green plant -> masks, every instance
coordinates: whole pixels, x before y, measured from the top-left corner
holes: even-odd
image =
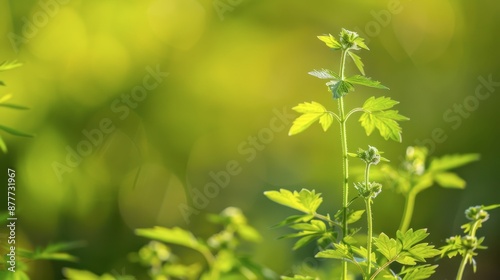
[[[374,176],[378,179],[384,181],[388,187],[403,195],[405,199],[404,210],[399,229],[404,232],[409,228],[415,205],[415,201],[418,194],[436,184],[444,188],[449,188],[462,189],[466,187],[466,181],[450,170],[463,166],[479,159],[479,154],[453,154],[431,159],[427,166],[428,150],[424,147],[407,147],[405,159],[402,163],[399,168],[395,168],[388,164],[383,165],[379,171],[375,172]]]
[[[249,225],[241,210],[230,206],[217,215],[209,215],[209,221],[214,224],[222,226],[222,230],[214,234],[205,240],[196,237],[190,232],[177,227],[172,229],[160,227],[136,230],[137,235],[161,242],[183,246],[199,252],[207,262],[205,267],[198,263],[188,265],[180,263],[178,259],[165,244],[156,242],[150,243],[141,249],[138,254],[133,255],[133,260],[137,261],[150,268],[149,273],[152,279],[189,279],[203,279],[207,280],[224,279],[259,279],[275,279],[275,274],[270,270],[255,263],[246,255],[238,251],[241,242],[258,242],[261,238],[259,233]]]
[[[0,97],[0,107],[3,107],[18,110],[26,110],[30,108],[24,106],[13,104],[7,102],[12,98],[12,94],[6,94]],[[0,124],[0,129],[12,135],[24,137],[33,137],[32,135]],[[5,61],[0,64],[0,72],[6,71],[20,67],[22,64],[16,61]],[[5,153],[8,151],[7,146],[4,140],[0,134],[0,150]],[[5,86],[4,82],[0,80],[0,86]]]
[[[458,255],[462,256],[462,260],[457,273],[456,280],[461,280],[467,263],[472,264],[474,273],[477,271],[477,264],[473,257],[478,255],[476,250],[488,248],[482,245],[485,238],[483,237],[478,238],[476,234],[478,229],[481,228],[483,223],[489,219],[489,214],[486,210],[492,210],[500,207],[500,203],[495,205],[485,206],[479,206],[469,207],[465,212],[465,217],[470,221],[460,227],[464,230],[464,236],[452,236],[446,240],[447,245],[441,247],[441,257],[447,256],[450,258],[454,257]]]
[[[437,265],[419,264],[440,253],[433,246],[422,242],[428,235],[425,229],[415,230],[397,230],[396,239],[390,238],[384,233],[380,233],[377,238],[373,237],[372,214],[371,208],[373,201],[383,188],[381,184],[370,180],[370,167],[379,163],[382,158],[378,149],[369,146],[368,150],[360,150],[356,154],[348,152],[347,131],[347,121],[354,113],[361,112],[359,120],[368,136],[377,128],[383,138],[401,142],[401,128],[398,122],[409,119],[392,109],[398,102],[388,97],[369,97],[361,107],[355,108],[346,113],[344,98],[357,85],[386,89],[381,83],[365,76],[364,67],[360,57],[353,52],[362,49],[369,50],[363,40],[357,33],[343,29],[338,40],[331,35],[317,37],[330,48],[341,51],[339,74],[327,69],[315,70],[308,73],[316,77],[329,80],[326,84],[338,104],[338,113],[327,111],[325,106],[315,102],[300,104],[292,109],[301,114],[294,122],[288,135],[300,133],[318,120],[325,132],[336,119],[340,125],[340,139],[342,150],[342,207],[333,217],[328,214],[320,214],[316,212],[323,200],[320,194],[306,189],[292,192],[287,190],[268,191],[264,194],[273,201],[305,213],[289,217],[278,225],[282,226],[286,225],[299,232],[284,237],[301,237],[294,245],[295,250],[315,240],[321,250],[315,257],[341,259],[342,269],[341,279],[348,279],[348,263],[352,263],[364,280],[380,277],[399,279],[427,279],[434,271]],[[349,155],[359,158],[365,162],[364,180],[353,184],[359,194],[350,200],[349,193]],[[351,229],[350,225],[358,221],[366,211],[367,217],[367,234],[366,247],[356,245],[356,234],[360,229]],[[351,58],[361,75],[346,76],[347,56]],[[355,198],[363,198],[365,202],[365,210],[353,210],[349,208]],[[389,267],[394,261],[403,265],[399,273],[393,272]],[[296,275],[294,279],[307,276]]]

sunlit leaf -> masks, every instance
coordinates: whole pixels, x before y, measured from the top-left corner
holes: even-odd
[[[401,143],[402,139],[402,129],[399,124],[398,121],[408,120],[408,118],[404,116],[399,114],[397,110],[387,110],[385,111],[378,111],[370,113],[366,112],[362,114],[359,120],[361,124],[364,128],[367,135],[371,134],[376,127],[379,131],[381,136],[386,140],[391,139]]]
[[[356,222],[360,219],[365,211],[366,210],[356,210],[358,211],[354,211],[348,214],[347,220],[347,224],[351,224]]]
[[[317,36],[319,40],[320,40],[325,43],[328,47],[336,50],[341,49],[341,44],[330,34],[326,35]]]
[[[336,79],[336,80],[340,79],[338,75],[334,72],[328,69],[323,69],[319,70],[314,70],[307,73],[318,78],[323,79]]]
[[[395,258],[396,257],[398,252],[397,247],[397,241],[394,239],[388,237],[385,233],[381,233],[378,238],[374,238],[374,244],[377,249],[386,259],[391,260]]]
[[[314,214],[322,202],[323,200],[320,193],[316,194],[314,190],[310,191],[306,189],[303,189],[299,192],[296,191],[292,192],[288,190],[284,189],[280,189],[280,191],[268,191],[264,192],[264,195],[274,202],[278,203],[283,205],[300,211],[306,213],[310,214]]]
[[[136,235],[144,237],[151,239],[173,244],[184,246],[195,250],[202,251],[207,251],[208,249],[205,245],[200,242],[192,233],[183,229],[176,227],[171,229],[157,226],[158,227],[143,229],[136,229],[135,231]]]
[[[5,61],[1,63],[0,64],[0,72],[3,71],[9,70],[22,66],[22,63],[21,63],[16,60],[12,60],[14,61]]]
[[[294,135],[299,133],[305,130],[311,125],[317,121],[319,121],[324,131],[328,129],[332,122],[333,118],[323,105],[313,101],[309,103],[307,102],[302,103],[292,108],[294,110],[302,115],[295,119],[292,126],[289,131],[289,135]]]
[[[364,69],[364,65],[359,56],[350,51],[348,51],[348,54],[351,58],[362,75],[365,75]]]
[[[417,280],[428,279],[431,275],[435,273],[435,271],[438,266],[439,265],[430,265],[426,264],[426,265],[415,266],[409,267],[403,267],[402,271],[398,274],[401,276],[404,275],[403,280]]]
[[[442,172],[435,174],[434,178],[439,185],[446,188],[457,188],[461,189],[465,188],[466,184],[466,181],[454,173],[450,172]]]
[[[362,85],[364,86],[381,89],[389,89],[378,81],[372,80],[371,78],[364,76],[358,75],[357,75],[350,77],[346,78],[346,81],[350,82],[352,84]],[[376,99],[380,99],[375,102],[381,103],[385,102],[384,101],[384,100],[389,99],[390,101],[390,98],[382,97],[383,98],[378,98]],[[375,99],[373,96],[366,101],[372,100],[370,99]],[[365,105],[362,107],[365,108]],[[398,103],[397,101],[396,104]]]
[[[431,162],[429,167],[429,171],[443,171],[452,169],[457,168],[480,159],[480,154],[459,154],[447,155],[440,158],[434,158]]]
[[[371,112],[380,111],[389,109],[398,104],[399,104],[399,102],[391,99],[391,98],[383,96],[381,97],[376,98],[372,96],[365,101],[362,108],[366,111]]]

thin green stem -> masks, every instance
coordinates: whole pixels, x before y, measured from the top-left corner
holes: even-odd
[[[469,254],[468,252],[463,258],[460,265],[457,275],[456,280],[460,280],[462,279],[466,264],[467,264],[467,261]]]
[[[458,271],[457,275],[456,280],[461,280],[463,276],[464,271],[468,260],[473,257],[473,249],[469,250],[468,250],[466,254],[463,257],[460,265]],[[470,236],[473,238],[475,238],[476,232],[479,227],[481,223],[480,219],[479,221],[475,221],[475,222],[471,228],[469,236]]]
[[[412,217],[414,209],[416,196],[416,192],[412,190],[406,195],[405,200],[404,210],[401,222],[399,228],[400,231],[404,233],[408,230]]]
[[[346,114],[345,119],[346,120],[354,113],[358,112],[362,112],[364,111],[363,108],[356,108],[352,109],[349,113]]]
[[[371,257],[372,251],[373,229],[372,220],[372,208],[371,210],[372,199],[370,198],[365,199],[365,200],[367,216],[367,229],[368,227],[367,238],[367,277],[370,277],[371,273],[372,263]]]
[[[372,247],[373,232],[372,217],[372,211],[371,207],[372,201],[371,196],[365,199],[366,210],[367,216],[367,277],[370,277],[371,273],[372,263],[371,259]],[[369,183],[369,179],[370,163],[366,163],[365,176],[365,188],[368,188]]]
[[[346,121],[345,114],[343,96],[338,99],[339,114],[340,122],[340,133],[342,146],[343,172],[343,192],[342,190],[343,197],[342,201],[343,211],[343,229],[342,227],[343,239],[348,235],[348,226],[347,222],[348,206],[348,157],[347,142],[346,129]],[[345,63],[347,52],[343,50],[341,55],[340,72],[340,77],[342,81],[344,78]],[[345,280],[347,277],[347,262],[342,260],[342,280]]]

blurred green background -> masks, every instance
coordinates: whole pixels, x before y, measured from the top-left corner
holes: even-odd
[[[317,124],[301,135],[287,137],[287,131],[295,114],[290,108],[302,101],[318,101],[334,111],[337,107],[323,82],[306,74],[313,69],[338,67],[339,55],[324,46],[315,36],[327,33],[337,35],[342,27],[359,32],[372,51],[359,53],[365,62],[367,74],[391,88],[390,92],[361,88],[346,97],[347,107],[359,106],[370,95],[386,95],[401,102],[397,109],[412,120],[403,124],[403,143],[385,141],[376,133],[368,138],[356,121],[351,121],[348,133],[350,151],[370,144],[380,148],[395,165],[403,156],[407,145],[428,144],[433,156],[455,153],[477,152],[483,156],[481,160],[457,171],[469,183],[464,191],[433,188],[419,196],[412,227],[428,227],[433,244],[442,245],[447,237],[460,233],[464,210],[471,205],[499,203],[498,96],[500,76],[498,48],[499,4],[495,1],[402,0],[374,1],[144,0],[64,0],[0,1],[0,61],[19,59],[25,66],[0,75],[7,86],[0,88],[0,94],[14,93],[12,102],[29,106],[29,111],[0,110],[1,124],[37,134],[32,140],[4,135],[10,152],[2,157],[0,168],[15,167],[18,180],[18,239],[27,249],[57,241],[86,240],[88,246],[74,252],[81,260],[76,264],[39,262],[33,265],[31,272],[35,279],[61,279],[61,267],[68,266],[91,270],[100,274],[107,271],[132,273],[136,268],[127,261],[127,253],[137,250],[146,240],[134,236],[132,229],[157,225],[184,227],[204,237],[212,231],[205,221],[204,214],[233,206],[241,208],[265,239],[254,250],[255,258],[281,274],[296,270],[305,262],[312,266],[338,264],[312,259],[313,247],[291,253],[292,240],[277,240],[287,229],[274,230],[269,227],[292,212],[263,198],[262,191],[284,187],[291,189],[314,188],[326,197],[322,211],[335,211],[341,204],[341,163],[337,124],[325,134]],[[487,251],[479,252],[477,275],[467,274],[466,279],[499,279],[500,245],[500,212],[493,211],[490,219],[480,231],[486,235]],[[375,231],[394,232],[400,220],[403,201],[397,194],[385,190],[374,205]],[[229,167],[237,163],[238,171],[214,197],[204,201],[190,191],[201,190]],[[440,267],[434,279],[452,279],[459,259],[439,261]],[[197,213],[183,216],[181,209],[193,200],[203,208]],[[479,90],[481,100],[476,95],[476,88],[486,81],[496,81]],[[0,198],[6,202],[6,191],[1,191]],[[353,64],[347,70],[354,74]],[[6,182],[6,171],[0,177]]]

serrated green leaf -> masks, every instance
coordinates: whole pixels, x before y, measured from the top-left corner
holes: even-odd
[[[184,246],[198,251],[205,252],[209,250],[206,246],[199,241],[192,233],[183,229],[176,227],[171,229],[157,226],[153,228],[139,229],[135,229],[135,234],[146,238],[160,241],[173,244]]]
[[[16,60],[12,60],[14,61],[5,61],[0,64],[0,72],[3,71],[14,69],[19,67],[22,66],[22,63],[21,63]]]
[[[12,109],[21,110],[27,110],[31,108],[19,105],[7,103],[0,103],[0,107],[4,107]]]
[[[434,178],[439,185],[445,188],[457,188],[461,189],[465,188],[466,184],[466,181],[454,173],[450,172],[440,172],[436,174],[435,173]]]
[[[338,75],[334,72],[328,69],[324,69],[316,70],[316,69],[307,73],[318,78],[323,79],[331,79],[338,80],[340,79]]]
[[[335,249],[331,249],[325,250],[320,252],[315,255],[316,258],[328,258],[346,260],[353,261],[354,257],[350,251],[348,246],[345,244],[339,244],[335,243],[332,245],[336,248]]]
[[[383,85],[378,81],[372,80],[371,78],[364,76],[358,75],[354,75],[356,76],[349,77],[345,80],[353,84],[362,85],[364,86],[381,89],[389,89],[389,88]],[[383,97],[381,98],[377,98],[380,99],[391,99],[389,98]],[[369,100],[373,98],[372,96]],[[396,104],[398,103],[397,101]]]
[[[409,120],[404,116],[399,114],[397,110],[387,110],[385,111],[379,111],[370,113],[366,112],[362,114],[359,120],[361,124],[365,129],[366,134],[369,136],[373,131],[376,127],[379,131],[381,136],[386,140],[391,139],[401,143],[402,139],[402,129],[397,121]]]
[[[300,211],[305,213],[312,214],[316,213],[317,208],[320,206],[323,200],[320,193],[316,194],[314,190],[310,191],[306,189],[302,189],[300,192],[294,191],[293,193],[285,189],[280,189],[280,191],[268,191],[264,192],[264,195],[274,202],[278,203],[283,205]]]
[[[318,39],[325,43],[328,47],[336,50],[341,49],[341,44],[330,34],[326,35],[317,36]]]
[[[290,225],[295,223],[302,222],[307,222],[314,218],[314,215],[313,215],[307,214],[309,215],[296,215],[287,217],[286,219],[277,224],[273,226],[272,227],[272,228],[276,228]]]
[[[326,83],[330,91],[333,95],[333,98],[336,99],[340,98],[344,96],[350,91],[354,90],[354,88],[352,84],[344,80],[333,80]]]
[[[33,137],[35,137],[31,134],[25,133],[8,127],[1,125],[0,126],[0,130],[2,130],[8,133],[16,136],[32,138]]]
[[[391,99],[391,98],[383,96],[381,97],[376,98],[372,96],[365,101],[362,107],[364,111],[373,112],[385,110],[389,109],[398,104],[399,104],[399,102]]]
[[[358,46],[366,50],[370,50],[369,49],[365,43],[364,40],[365,39],[361,37],[357,37],[354,41],[356,44]]]
[[[295,250],[296,250],[308,244],[318,238],[316,235],[308,235],[299,239],[294,245],[292,249]]]
[[[385,233],[381,233],[378,238],[374,238],[374,244],[377,249],[386,259],[390,260],[394,259],[397,255],[398,254],[397,245],[397,241],[393,239],[388,237]]]
[[[362,75],[365,75],[364,69],[364,65],[359,56],[350,51],[348,51],[348,54],[351,58]]]
[[[362,216],[365,211],[366,210],[359,210],[352,212],[348,214],[347,220],[347,224],[351,224],[357,222]]]
[[[320,124],[325,132],[329,127],[333,121],[332,115],[328,112],[324,106],[319,103],[313,101],[309,103],[307,102],[302,103],[292,108],[294,110],[302,115],[295,119],[292,126],[289,131],[289,135],[294,135],[300,133],[306,129],[315,122],[319,120]]]
[[[420,229],[414,232],[411,228],[404,233],[399,230],[397,232],[397,237],[400,242],[401,242],[403,251],[404,250],[408,250],[413,246],[419,242],[425,239],[429,234],[428,234],[426,229]]]
[[[403,280],[417,280],[428,279],[431,275],[435,273],[435,269],[439,266],[437,265],[430,265],[426,264],[426,265],[415,266],[406,268],[407,267],[403,267],[402,271],[398,274],[401,275],[399,276],[404,275]]]
[[[457,168],[480,159],[480,154],[459,154],[447,155],[440,158],[434,158],[431,162],[429,167],[429,171],[443,171],[452,169]]]

